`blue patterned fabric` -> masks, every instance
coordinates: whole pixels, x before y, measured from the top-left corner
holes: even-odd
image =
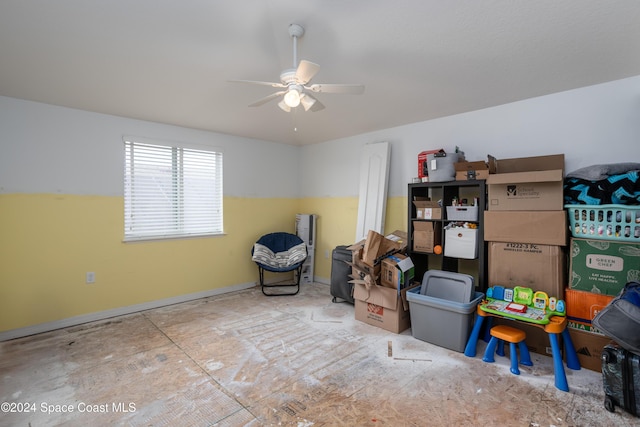
[[[636,170],[622,174],[612,175],[605,179],[594,181],[573,177],[567,177],[564,181],[564,203],[577,205],[581,204],[592,205],[613,204],[630,205],[640,205],[640,171]]]

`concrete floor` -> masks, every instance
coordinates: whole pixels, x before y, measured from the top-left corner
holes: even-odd
[[[613,414],[603,408],[602,374],[584,369],[577,371],[567,370],[570,393],[555,389],[550,357],[532,354],[534,367],[521,367],[521,376],[511,375],[507,358],[498,358],[493,365],[481,361],[482,341],[476,359],[415,339],[409,330],[397,335],[355,320],[352,304],[331,302],[328,284],[303,285],[299,296],[265,298],[258,288],[246,290],[0,343],[0,402],[9,402],[9,409],[21,412],[0,412],[0,426],[211,426],[609,426],[638,426],[640,420],[619,409]]]

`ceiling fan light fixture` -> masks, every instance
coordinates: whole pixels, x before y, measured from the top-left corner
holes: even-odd
[[[316,103],[316,99],[310,96],[303,94],[302,98],[300,99],[300,103],[301,103],[305,111],[307,111]]]
[[[279,108],[286,112],[290,112],[291,111],[291,107],[290,107],[286,104],[284,99],[277,104]]]
[[[289,112],[301,105],[305,111],[318,112],[326,107],[321,102],[309,94],[312,92],[317,93],[362,94],[364,90],[364,85],[344,84],[312,84],[310,83],[321,67],[317,64],[306,60],[297,61],[297,39],[304,34],[304,28],[297,24],[290,24],[289,33],[293,40],[293,61],[292,68],[284,70],[280,75],[280,83],[248,80],[232,80],[232,82],[255,84],[265,86],[270,86],[279,90],[249,105],[251,107],[256,107],[279,98],[278,106],[285,112]]]
[[[289,90],[284,96],[284,100],[285,104],[291,108],[294,108],[300,105],[301,99],[301,95],[297,88],[293,87],[289,89]]]

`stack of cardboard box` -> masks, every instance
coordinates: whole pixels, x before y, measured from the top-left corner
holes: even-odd
[[[569,330],[582,367],[600,372],[602,367],[601,356],[604,346],[612,340],[592,325],[592,320],[624,287],[627,282],[640,279],[640,242],[633,242],[621,235],[604,236],[593,235],[593,239],[571,237],[570,245],[570,255],[569,286],[566,290],[567,315],[569,322]],[[590,207],[585,205],[582,207],[587,210],[600,210],[597,206]],[[598,221],[597,213],[592,219],[590,214],[587,220]],[[624,212],[624,206],[619,209]],[[568,216],[572,218],[572,211]]]
[[[509,288],[521,286],[544,292],[550,297],[563,299],[567,280],[566,246],[568,237],[567,218],[563,203],[564,154],[499,160],[490,157],[489,167],[492,172],[487,179],[488,195],[488,210],[484,216],[484,238],[488,243],[488,286],[500,285]],[[541,328],[521,323],[517,326],[527,333],[526,343],[530,350],[539,354],[552,355],[548,335]],[[496,324],[507,322],[501,319],[495,319]]]
[[[416,197],[413,203],[416,209],[416,218],[418,221],[413,221],[413,251],[425,253],[434,253],[434,247],[441,244],[441,230],[442,224],[437,221],[419,221],[421,220],[438,220],[442,218],[442,208],[437,201],[433,201],[426,197]]]
[[[414,276],[414,266],[410,258],[405,255],[407,242],[406,232],[397,230],[386,236],[380,234],[374,231],[369,231],[366,239],[351,245],[348,249],[352,251],[352,279],[350,283],[354,283],[354,291],[355,319],[397,333],[404,331],[410,327],[409,305],[406,298],[406,291],[420,285],[413,282]]]

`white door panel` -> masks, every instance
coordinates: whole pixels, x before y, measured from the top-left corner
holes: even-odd
[[[359,196],[358,219],[356,233],[356,242],[366,238],[369,230],[373,230],[382,234],[384,233],[384,221],[386,210],[386,205],[388,185],[388,180],[390,160],[390,146],[388,142],[365,144],[360,167],[360,179]]]

